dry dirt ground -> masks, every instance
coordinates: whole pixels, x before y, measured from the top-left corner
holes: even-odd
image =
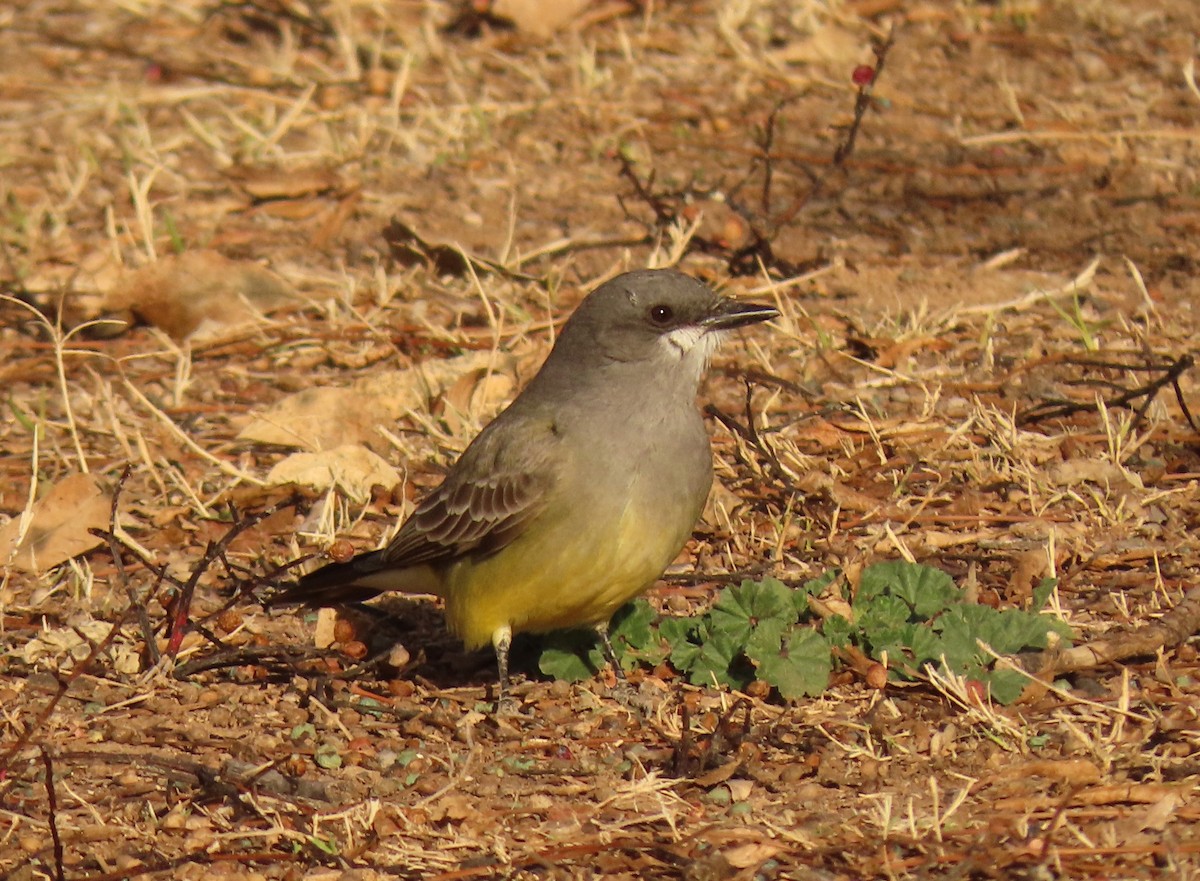
[[[1194,353],[1200,256],[1200,93],[1192,76],[1200,9],[1194,2],[832,0],[546,4],[507,23],[436,0],[255,0],[243,3],[19,0],[0,9],[0,467],[0,647],[0,875],[9,879],[244,878],[1193,878],[1200,869],[1200,667],[1194,642],[1200,546],[1200,399]],[[493,660],[454,647],[431,601],[397,602],[398,618],[381,625],[262,610],[238,586],[335,540],[372,548],[545,356],[554,329],[593,284],[623,269],[673,263],[730,291],[778,303],[782,318],[744,333],[721,353],[701,397],[711,407],[719,487],[686,552],[650,596],[667,613],[702,607],[724,585],[768,573],[789,583],[904,556],[945,569],[991,605],[1021,607],[1041,577],[1060,579],[1051,607],[1092,650],[1008,708],[983,705],[952,682],[874,683],[847,663],[822,697],[796,702],[688,685],[666,667],[634,674],[647,714],[613,700],[611,673],[574,685],[546,680],[525,660],[516,715],[492,717]],[[834,161],[855,120],[854,67],[871,64],[894,33],[850,153]],[[355,660],[380,646],[388,663],[358,668]]]

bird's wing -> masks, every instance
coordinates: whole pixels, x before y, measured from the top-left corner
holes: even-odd
[[[439,487],[422,501],[378,560],[381,567],[399,568],[444,562],[464,555],[485,555],[496,552],[512,542],[544,508],[557,476],[557,438],[551,425],[538,422],[498,431],[491,426],[466,450]]]

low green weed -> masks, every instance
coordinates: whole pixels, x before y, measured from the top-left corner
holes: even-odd
[[[999,609],[971,603],[945,572],[927,566],[900,561],[875,564],[864,570],[853,598],[837,571],[792,588],[771,577],[723,589],[711,609],[692,617],[659,617],[643,598],[620,609],[610,625],[610,637],[623,668],[656,667],[667,661],[692,683],[744,689],[758,679],[775,689],[786,700],[823,693],[842,649],[853,647],[877,661],[886,661],[890,677],[899,681],[920,678],[925,665],[938,665],[986,685],[992,698],[1006,704],[1016,700],[1027,680],[1017,670],[995,668],[994,656],[1046,648],[1054,632],[1064,642],[1072,638],[1067,624],[1041,612],[1056,583],[1045,579],[1034,592],[1031,609]],[[548,676],[573,681],[589,678],[604,664],[603,654],[590,633],[570,631],[551,635],[544,641],[539,667]],[[826,595],[828,591],[840,591],[847,614],[816,615],[808,598]]]

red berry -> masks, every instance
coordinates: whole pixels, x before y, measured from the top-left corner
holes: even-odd
[[[875,69],[868,65],[859,65],[854,70],[852,74],[852,81],[859,86],[865,86],[871,84],[875,77]]]

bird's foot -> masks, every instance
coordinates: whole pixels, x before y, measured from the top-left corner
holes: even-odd
[[[510,717],[518,714],[521,706],[521,700],[507,689],[500,689],[494,704],[494,712],[497,717]]]
[[[652,717],[654,709],[661,697],[653,693],[653,689],[646,689],[632,682],[625,678],[621,678],[608,688],[608,696],[625,708],[643,719],[648,719]]]

